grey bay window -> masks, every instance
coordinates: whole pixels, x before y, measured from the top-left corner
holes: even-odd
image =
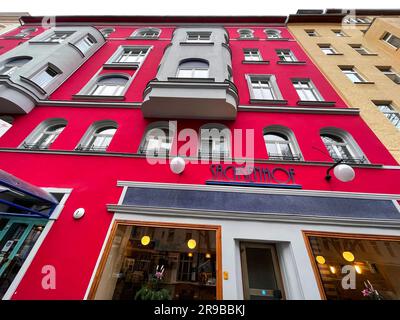
[[[398,129],[400,129],[400,112],[396,110],[390,102],[384,102],[382,103],[375,103],[376,106],[394,126]]]
[[[262,100],[281,100],[282,96],[279,89],[274,75],[248,75],[247,78],[249,86],[251,99]]]
[[[90,126],[90,127],[80,143],[75,150],[92,151],[106,151],[113,138],[114,135],[117,130],[117,124],[112,121],[99,121]]]
[[[262,61],[262,57],[258,49],[245,49],[243,50],[244,54],[245,61]]]
[[[297,59],[291,50],[287,49],[277,49],[276,52],[280,61],[289,62],[294,62],[298,61]]]
[[[191,32],[187,32],[187,42],[209,42],[211,39],[211,35],[212,33],[208,31],[198,31],[194,32],[190,31]]]
[[[107,75],[98,78],[92,88],[88,94],[94,96],[122,96],[124,92],[128,82],[128,77],[121,75],[113,75],[107,76]]]
[[[367,161],[361,150],[358,146],[354,140],[348,133],[338,129],[334,128],[330,129],[325,129],[321,130],[321,138],[331,157],[335,162],[341,160],[348,163],[363,163],[367,162]]]
[[[76,41],[75,45],[84,55],[96,42],[96,41],[92,36],[88,35],[87,35],[81,39],[77,42]]]
[[[394,83],[399,84],[400,84],[400,75],[390,67],[388,66],[378,66],[377,68],[386,76],[394,82]]]
[[[354,67],[348,66],[343,66],[345,67],[340,67],[340,68],[345,76],[351,81],[354,83],[358,83],[367,82],[358,72]]]
[[[385,33],[382,38],[383,41],[396,48],[400,48],[400,38],[394,35],[389,32],[385,32]]]
[[[13,73],[33,59],[30,57],[17,57],[7,60],[0,68],[0,75],[6,75],[11,76]]]
[[[63,119],[51,119],[45,121],[39,125],[27,139],[22,143],[21,147],[25,149],[48,149],[53,143],[61,133],[64,129],[68,123]]]
[[[72,31],[55,31],[42,41],[47,42],[61,43],[62,42],[75,32]]]
[[[49,65],[44,68],[31,77],[30,80],[40,87],[44,88],[52,82],[61,72],[54,67]]]
[[[180,63],[178,68],[177,75],[178,78],[208,78],[209,76],[209,64],[207,61],[198,59],[192,59],[190,60],[186,60]]]
[[[321,95],[314,85],[310,79],[292,79],[292,83],[301,101],[324,101],[323,97]]]

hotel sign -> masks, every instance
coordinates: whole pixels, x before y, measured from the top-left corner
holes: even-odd
[[[265,187],[293,188],[300,189],[301,185],[296,184],[295,179],[295,172],[293,168],[274,167],[270,168],[258,166],[240,166],[216,164],[210,164],[210,170],[212,175],[212,179],[206,181],[206,184],[213,185],[229,185],[242,186]]]

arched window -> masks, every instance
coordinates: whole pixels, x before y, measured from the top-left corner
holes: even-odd
[[[106,151],[114,135],[117,130],[118,125],[113,121],[100,121],[91,125],[78,146],[75,150],[94,151]]]
[[[190,60],[186,60],[180,63],[178,68],[177,77],[180,78],[208,78],[209,76],[209,64],[207,61],[198,59],[192,59]]]
[[[128,76],[120,75],[107,75],[105,76],[100,76],[89,93],[89,95],[98,96],[122,96],[129,79]]]
[[[284,127],[278,126],[272,126],[264,129],[264,139],[266,147],[268,154],[268,158],[272,160],[281,160],[298,161],[302,159],[300,151],[294,135],[291,130]]]
[[[45,121],[38,126],[34,131],[23,143],[21,147],[27,149],[48,149],[61,133],[67,125],[67,121],[63,119],[51,119]]]
[[[136,30],[133,35],[134,38],[148,38],[146,39],[158,38],[160,34],[161,30],[156,28],[145,28],[137,30]]]
[[[106,39],[107,38],[108,38],[111,33],[115,32],[115,29],[113,28],[102,28],[100,31]]]
[[[241,38],[254,38],[254,34],[253,36],[254,31],[250,29],[239,29],[238,31],[240,39]]]
[[[175,133],[175,128],[167,122],[161,121],[163,122],[156,122],[151,124],[147,127],[146,132],[143,138],[139,149],[139,153],[143,154],[154,155],[167,155],[170,153],[174,135]]]
[[[363,163],[368,162],[366,158],[363,154],[361,150],[354,140],[348,133],[338,129],[334,128],[321,130],[321,138],[327,149],[331,157],[335,162],[341,160],[348,163]]]
[[[7,116],[8,115],[4,116],[0,116],[0,137],[1,137],[12,127],[14,119],[12,116]]]
[[[229,129],[225,126],[221,124],[213,123],[208,124],[204,125],[200,128],[200,148],[199,153],[201,158],[225,158],[230,157],[231,151],[231,134]]]
[[[277,39],[281,38],[281,31],[276,29],[265,29],[264,31],[266,34],[268,39]]]
[[[31,58],[33,57],[18,57],[10,59],[3,64],[0,68],[0,74],[2,75],[6,75],[11,76],[13,73],[26,64],[33,59]]]

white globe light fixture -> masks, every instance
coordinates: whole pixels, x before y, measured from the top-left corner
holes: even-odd
[[[185,162],[183,158],[179,157],[174,157],[170,162],[170,168],[173,173],[178,174],[182,173],[184,171],[185,167]]]
[[[327,172],[325,179],[328,181],[331,179],[330,171],[333,169],[334,176],[340,181],[344,182],[348,182],[352,181],[355,177],[355,173],[354,169],[350,166],[346,164],[340,163],[344,160],[340,160],[328,169]]]

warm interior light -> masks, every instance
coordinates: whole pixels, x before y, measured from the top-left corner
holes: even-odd
[[[210,253],[206,253],[205,257],[208,259],[210,259],[211,258],[211,254]]]
[[[189,249],[195,249],[197,244],[195,240],[194,239],[190,239],[189,241],[188,239],[187,245]]]
[[[189,252],[188,255],[188,257],[192,257],[193,255],[193,253]]]
[[[352,252],[348,251],[344,251],[342,254],[343,257],[346,261],[353,262],[355,258]]]
[[[320,264],[322,265],[325,264],[326,261],[324,257],[322,256],[316,256],[316,261]]]
[[[357,265],[354,266],[354,267],[357,273],[360,274],[362,273],[362,269],[361,266]]]
[[[150,242],[150,240],[151,240],[149,236],[146,235],[141,238],[141,243],[143,246],[147,246]]]
[[[336,272],[336,268],[333,266],[329,266],[330,272],[333,274],[337,273]]]

